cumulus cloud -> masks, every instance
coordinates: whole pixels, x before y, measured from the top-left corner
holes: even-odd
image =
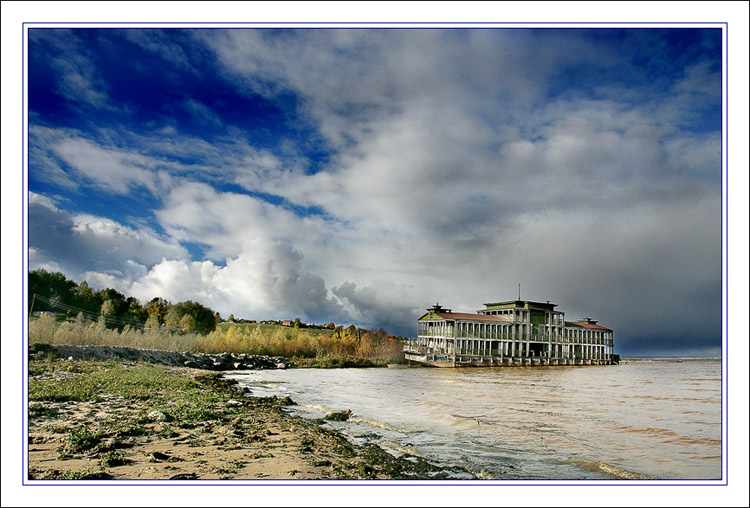
[[[153,266],[149,272],[124,289],[144,300],[159,296],[175,301],[192,299],[228,314],[258,319],[286,319],[299,317],[307,321],[345,320],[347,316],[336,298],[331,297],[323,279],[307,271],[303,255],[289,245],[282,242],[255,240],[247,243],[238,256],[227,260],[225,266],[219,266],[210,261],[165,260]]]
[[[301,217],[280,205],[274,205],[262,199],[245,194],[230,192],[219,192],[207,184],[196,182],[184,182],[175,186],[165,198],[164,205],[156,214],[161,225],[170,236],[180,241],[197,241],[208,246],[207,256],[215,260],[237,256],[242,250],[245,243],[256,238],[263,238],[299,242],[316,242],[326,230],[325,220],[314,217]]]
[[[179,259],[188,258],[188,252],[175,241],[158,235],[150,228],[133,229],[110,219],[86,214],[72,214],[56,206],[49,198],[30,192],[29,197],[29,242],[35,251],[30,261],[30,268],[44,267],[54,263],[75,279],[82,280],[85,273],[95,271],[112,271],[127,279],[139,274],[141,265],[152,265],[165,257]],[[138,267],[134,274],[131,269]]]

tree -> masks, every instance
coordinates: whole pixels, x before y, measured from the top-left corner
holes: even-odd
[[[102,316],[106,319],[107,318],[111,318],[115,316],[115,310],[116,312],[115,306],[112,300],[106,299],[103,303],[101,307],[100,314]]]
[[[180,329],[180,321],[183,314],[180,314],[180,309],[176,306],[171,306],[168,311],[164,319],[166,326],[174,330]]]
[[[145,307],[141,306],[139,301],[133,297],[128,297],[126,301],[128,305],[127,316],[129,322],[139,325],[144,323],[148,317],[148,314]]]
[[[159,324],[164,324],[165,320],[170,308],[170,303],[166,300],[162,298],[156,297],[147,303],[146,307],[146,311],[150,319],[153,315]]]
[[[182,316],[179,323],[180,328],[183,332],[190,333],[194,333],[196,330],[196,321],[192,314],[187,313]]]
[[[107,288],[97,293],[104,303],[107,300],[111,301],[114,309],[111,315],[118,317],[122,317],[126,315],[129,309],[130,305],[127,298],[123,294],[116,290],[111,288]]]
[[[161,325],[160,321],[159,321],[157,313],[153,312],[155,313],[150,314],[147,319],[145,323],[145,327],[151,329],[158,329]]]
[[[84,281],[78,285],[75,292],[75,307],[81,309],[90,316],[97,314],[100,312],[103,301],[92,289],[88,284],[87,281]]]
[[[188,300],[171,306],[166,318],[166,322],[167,326],[178,329],[183,329],[183,324],[182,319],[187,314],[191,315],[192,321],[187,321],[195,324],[191,326],[195,333],[204,334],[210,333],[216,329],[216,319],[212,310],[198,303]]]
[[[73,305],[75,298],[76,283],[68,279],[60,272],[49,272],[43,269],[28,272],[28,298],[29,310],[31,310],[31,302],[34,302],[34,310],[61,310],[52,308],[46,303],[34,298],[35,294],[39,295],[51,300],[54,299],[57,303],[65,305]]]

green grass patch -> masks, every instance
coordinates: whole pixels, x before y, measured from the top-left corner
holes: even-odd
[[[46,414],[51,411],[42,402],[77,402],[98,401],[106,397],[117,396],[130,401],[143,402],[131,406],[128,402],[124,403],[120,419],[99,422],[99,428],[105,430],[108,437],[138,436],[147,433],[146,427],[155,422],[148,416],[151,411],[163,412],[173,418],[174,422],[169,428],[191,428],[207,422],[231,417],[237,413],[237,408],[226,407],[226,400],[238,396],[231,384],[214,375],[207,375],[191,378],[179,370],[150,365],[123,366],[111,363],[107,369],[90,366],[81,368],[86,372],[75,376],[53,379],[49,378],[44,368],[55,369],[58,365],[40,361],[34,367],[46,374],[38,379],[31,378],[29,384],[30,414],[35,415]],[[75,454],[86,448],[86,440],[93,433],[78,429],[71,433],[63,450],[64,454]]]
[[[72,430],[65,439],[65,443],[63,447],[63,451],[69,454],[82,453],[93,449],[97,447],[104,436],[101,431],[93,432],[90,431],[84,427],[80,427]]]
[[[85,468],[79,471],[63,471],[56,470],[32,471],[30,475],[30,479],[61,480],[104,480],[113,479],[113,476],[104,471],[90,468]]]
[[[118,420],[109,420],[103,422],[103,426],[108,429],[111,435],[115,436],[124,437],[138,436],[145,435],[146,431],[145,427],[136,420],[135,411],[131,414],[122,414],[122,418]]]
[[[119,366],[115,363],[110,361],[63,361],[49,358],[44,360],[32,360],[29,364],[29,375],[33,377],[43,374],[53,374],[62,372],[76,374],[84,374],[111,369]]]
[[[125,369],[110,364],[110,368],[106,370],[96,369],[98,362],[75,362],[80,364],[81,375],[65,379],[47,379],[41,380],[29,379],[29,400],[66,401],[99,401],[102,394],[118,395],[127,399],[147,400],[165,391],[189,391],[196,388],[197,383],[191,379],[169,372],[165,369],[154,366],[141,366]],[[53,370],[58,366],[53,364]]]
[[[101,459],[101,463],[102,467],[115,467],[123,465],[129,461],[125,457],[121,452],[107,452]]]
[[[29,404],[29,417],[42,416],[52,416],[57,413],[55,410],[46,406],[42,404]]]
[[[375,361],[367,359],[341,356],[322,356],[310,358],[293,357],[290,361],[290,366],[298,368],[353,368],[376,367],[383,367],[387,366],[387,362],[379,361]]]

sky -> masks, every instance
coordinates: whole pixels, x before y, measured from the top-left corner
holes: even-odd
[[[492,302],[521,298],[556,303],[570,321],[589,316],[615,331],[615,352],[630,356],[721,354],[722,31],[710,28],[448,29],[197,29],[31,28],[28,32],[28,269],[54,270],[99,289],[112,287],[145,303],[153,297],[200,302],[223,315],[254,319],[287,319],[382,328],[395,335],[416,336],[416,319],[434,304],[471,313]]]

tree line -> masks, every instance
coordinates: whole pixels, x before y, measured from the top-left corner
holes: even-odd
[[[69,279],[62,273],[39,269],[28,272],[28,313],[43,312],[52,312],[56,314],[65,314],[67,318],[74,319],[80,316],[90,320],[102,319],[108,327],[121,329],[126,326],[150,328],[166,327],[177,332],[207,334],[214,331],[220,316],[209,308],[189,300],[173,304],[163,298],[155,297],[143,306],[135,297],[127,297],[115,289],[109,288],[97,291],[90,287],[86,281],[79,284]]]

